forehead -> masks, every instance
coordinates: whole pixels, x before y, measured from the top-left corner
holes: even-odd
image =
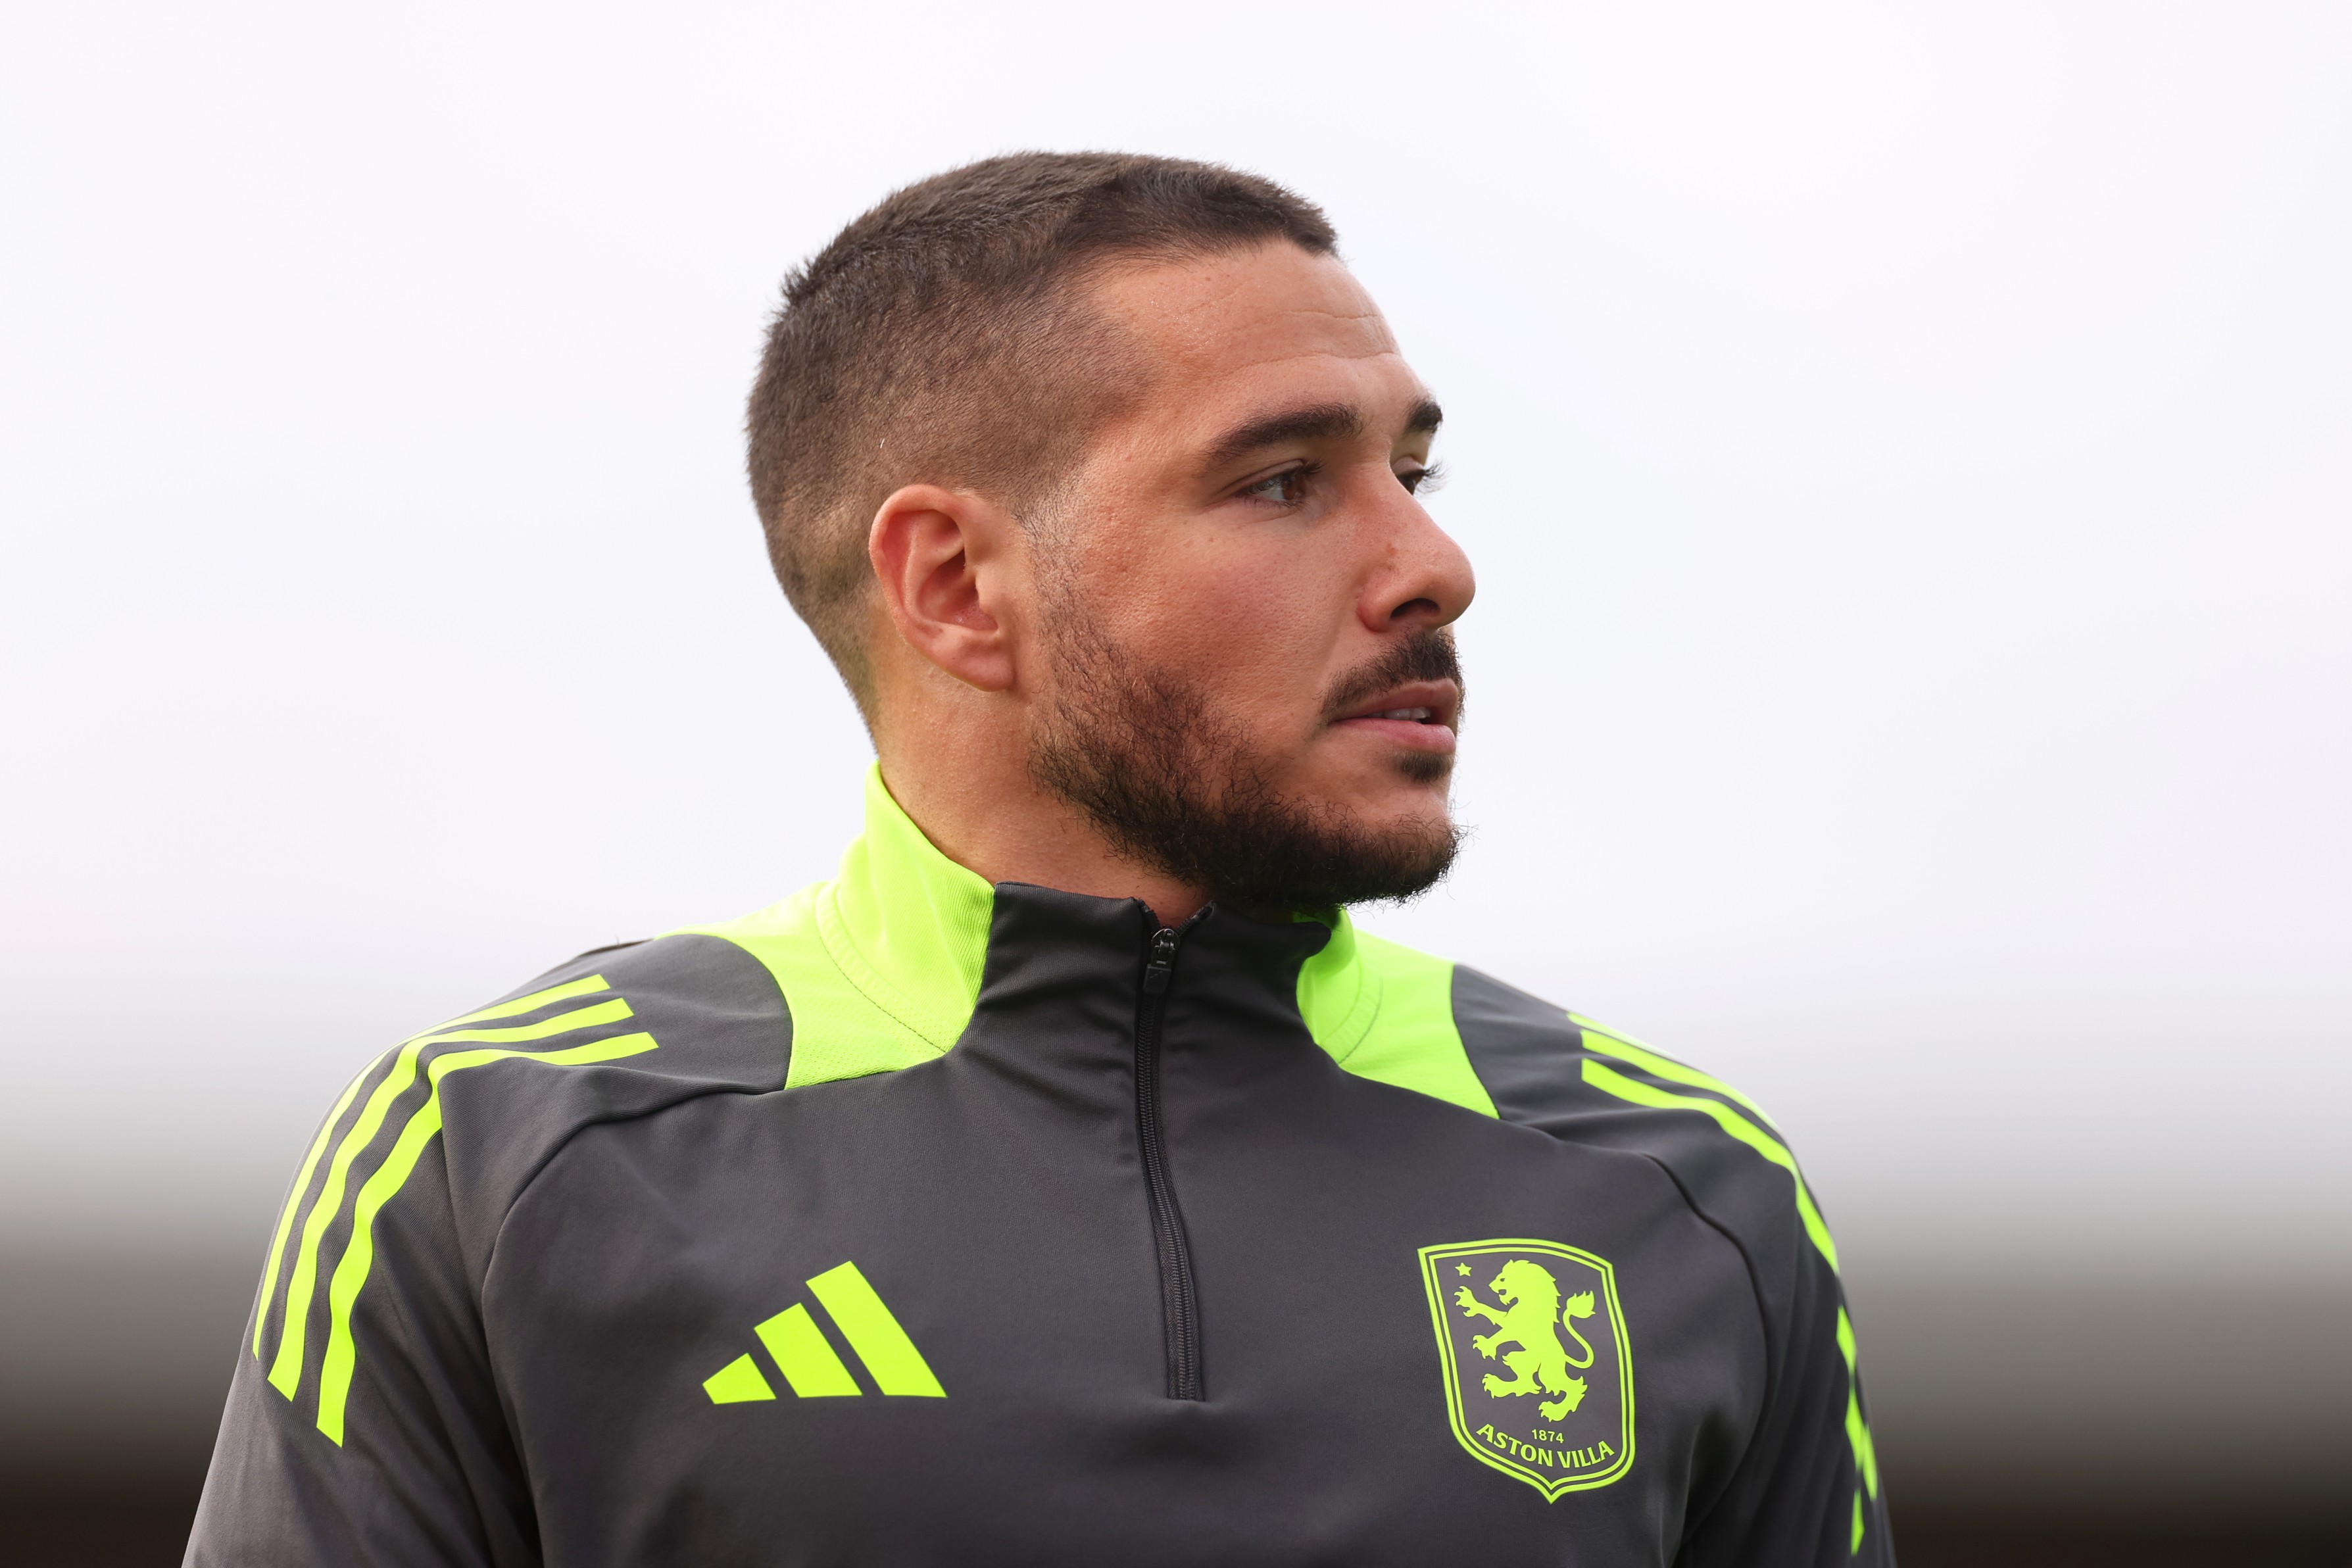
[[[1094,285],[1093,303],[1140,342],[1155,374],[1147,404],[1161,417],[1221,427],[1235,405],[1302,394],[1356,403],[1377,419],[1392,401],[1409,404],[1422,394],[1376,304],[1336,258],[1313,256],[1285,241],[1206,258],[1120,268]]]

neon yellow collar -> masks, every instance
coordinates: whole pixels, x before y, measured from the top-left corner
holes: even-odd
[[[891,796],[877,763],[866,772],[863,833],[845,849],[836,879],[818,892],[815,914],[829,948],[854,981],[887,1005],[941,1051],[952,1045],[970,1019],[982,980],[993,903],[992,885],[940,851]]]

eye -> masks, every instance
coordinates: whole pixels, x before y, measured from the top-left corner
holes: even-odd
[[[1431,492],[1441,487],[1444,481],[1445,475],[1442,465],[1433,464],[1399,472],[1397,478],[1409,493],[1418,496]]]
[[[1320,469],[1320,464],[1306,463],[1271,475],[1243,489],[1238,494],[1286,506],[1298,506],[1307,500],[1309,481]]]

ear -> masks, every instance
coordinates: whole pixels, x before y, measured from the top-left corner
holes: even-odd
[[[884,500],[869,530],[868,552],[888,616],[900,637],[929,662],[966,685],[989,692],[1010,690],[1016,678],[1013,638],[1004,616],[1017,525],[1009,515],[980,497],[928,484],[904,486]]]

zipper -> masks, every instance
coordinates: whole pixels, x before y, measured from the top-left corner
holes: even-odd
[[[1134,1074],[1139,1144],[1149,1199],[1163,1310],[1168,1398],[1202,1400],[1196,1292],[1187,1243],[1171,1175],[1160,1105],[1161,1039],[1180,932],[1162,926],[1150,939],[1138,1017]]]

